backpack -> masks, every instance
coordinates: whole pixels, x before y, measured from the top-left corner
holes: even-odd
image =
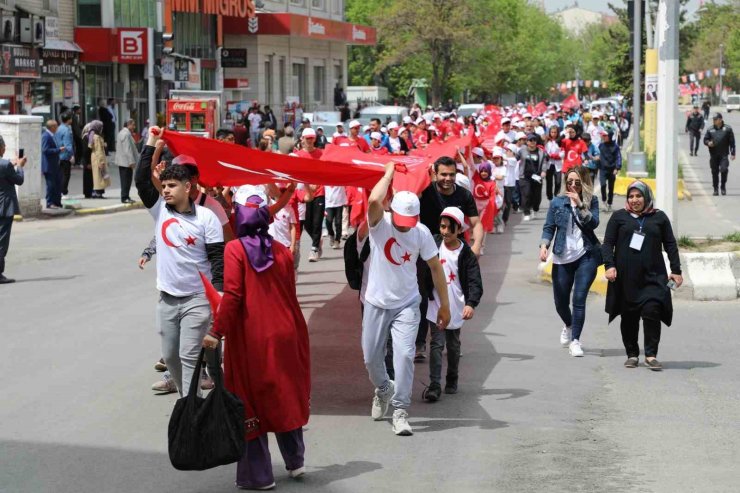
[[[346,240],[343,253],[345,268],[345,273],[349,287],[355,290],[360,290],[362,285],[362,279],[364,267],[364,263],[370,255],[370,249],[369,238],[365,243],[359,255],[357,251],[357,232],[355,231]]]

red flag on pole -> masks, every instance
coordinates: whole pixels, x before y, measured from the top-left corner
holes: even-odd
[[[561,107],[566,110],[569,110],[573,108],[578,108],[580,105],[580,103],[576,97],[575,94],[572,94],[566,98],[561,104]]]
[[[211,307],[212,316],[216,316],[222,297],[222,296],[215,288],[212,284],[210,280],[201,272],[199,272],[205,291],[206,297],[208,300]]]

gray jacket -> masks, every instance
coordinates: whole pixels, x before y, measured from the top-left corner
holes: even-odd
[[[540,175],[542,172],[546,171],[545,160],[545,152],[538,147],[536,151],[530,152],[527,146],[523,146],[519,151],[518,157],[520,166],[519,167],[519,179],[529,178],[534,174]]]
[[[13,164],[8,160],[4,159],[0,159],[0,217],[12,217],[16,214],[20,214],[20,209],[15,187],[23,184],[24,180],[23,168],[19,167],[15,168]]]
[[[116,148],[115,165],[122,167],[130,167],[138,162],[139,158],[139,153],[132,135],[128,128],[124,127],[119,132],[117,136]]]

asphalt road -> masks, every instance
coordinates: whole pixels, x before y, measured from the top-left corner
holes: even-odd
[[[315,264],[303,263],[299,280],[299,298],[309,325],[312,354],[312,416],[305,433],[307,474],[301,482],[287,477],[273,441],[273,459],[279,491],[351,492],[400,491],[412,492],[675,491],[738,491],[740,450],[737,316],[739,302],[708,303],[677,301],[674,327],[665,328],[660,353],[665,372],[622,368],[625,357],[617,325],[607,326],[603,297],[591,296],[584,336],[585,358],[573,359],[558,344],[560,326],[552,302],[551,287],[535,282],[537,246],[542,219],[520,224],[521,216],[515,214],[505,235],[489,237],[487,254],[482,261],[486,295],[473,320],[463,328],[460,393],[430,405],[420,400],[428,366],[418,363],[410,417],[416,433],[410,439],[393,436],[389,422],[373,422],[369,416],[372,389],[364,368],[359,344],[360,320],[356,294],[345,286],[339,252],[328,250],[327,259]],[[166,430],[175,396],[154,396],[148,387],[160,376],[151,366],[159,357],[159,343],[154,326],[155,271],[151,263],[143,273],[135,266],[139,254],[153,234],[152,221],[144,210],[115,215],[15,223],[6,273],[20,282],[0,288],[2,399],[0,413],[0,491],[9,493],[234,492],[235,465],[202,472],[176,472],[167,457]]]

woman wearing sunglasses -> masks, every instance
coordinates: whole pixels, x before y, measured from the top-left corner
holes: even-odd
[[[567,171],[563,180],[560,193],[550,204],[540,243],[540,261],[545,262],[548,256],[548,249],[552,245],[553,262],[552,281],[556,311],[564,323],[559,341],[563,347],[568,347],[571,356],[582,357],[583,353],[580,340],[585,320],[586,299],[601,260],[600,244],[594,232],[599,223],[599,212],[598,199],[594,196],[589,170],[582,166],[578,166]]]

